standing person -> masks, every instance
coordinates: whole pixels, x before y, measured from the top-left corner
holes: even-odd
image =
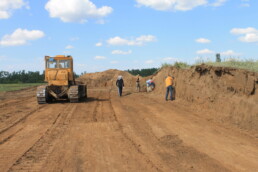
[[[140,91],[140,82],[139,75],[136,81],[136,89],[139,93]]]
[[[121,75],[119,75],[116,82],[116,86],[118,87],[118,91],[120,98],[122,95],[122,90],[124,86],[124,84],[123,79]]]
[[[172,96],[173,92],[174,87],[173,89],[174,76],[173,78],[169,75],[168,75],[165,80],[166,88],[166,92],[165,99],[167,102],[168,98],[167,100],[168,96],[168,95],[170,91],[170,99],[172,102],[173,99],[173,94]]]
[[[146,81],[147,88],[147,92],[150,92],[154,90],[155,86],[155,84],[153,80],[152,81],[152,76],[150,79]]]

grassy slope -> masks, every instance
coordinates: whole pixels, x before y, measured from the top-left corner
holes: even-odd
[[[258,72],[258,61],[248,60],[244,61],[233,61],[215,62],[203,62],[194,64],[193,66],[197,65],[204,64],[212,66],[223,67],[230,67],[234,68],[243,69],[255,72]],[[174,64],[167,64],[169,63],[162,64],[161,69],[162,67],[173,66],[184,69],[190,68],[191,66],[186,63],[182,62],[177,62]]]
[[[42,85],[42,83],[25,83],[27,84],[22,83],[20,84],[0,84],[0,92],[3,91],[11,91],[18,90],[29,87],[35,86]]]
[[[245,69],[251,71],[258,72],[258,61],[228,61],[226,62],[220,62],[222,63],[214,62],[209,62],[205,64],[215,66],[226,67],[230,67],[234,68]]]

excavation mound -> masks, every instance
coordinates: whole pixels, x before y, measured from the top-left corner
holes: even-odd
[[[258,73],[248,71],[239,69],[224,67],[216,67],[204,65],[196,66],[189,69],[181,69],[170,67],[164,68],[157,73],[153,78],[156,84],[155,94],[159,94],[164,95],[165,93],[164,79],[168,74],[175,77],[175,95],[176,99],[181,99],[188,102],[197,109],[208,109],[207,113],[214,115],[218,121],[231,123],[241,128],[258,131]]]
[[[103,72],[89,73],[82,76],[77,80],[86,84],[88,88],[104,88],[102,87],[115,88],[116,86],[116,81],[119,75],[120,75],[123,77],[124,83],[126,88],[135,88],[136,82],[138,76],[134,76],[127,72],[114,69],[111,69]],[[145,87],[144,82],[145,84],[145,78],[143,78],[139,76],[139,77],[141,81],[142,87]]]
[[[168,74],[175,77],[175,95],[176,101],[185,101],[198,110],[207,110],[208,115],[213,115],[217,120],[217,121],[230,123],[244,129],[258,131],[258,95],[257,91],[258,87],[258,73],[248,71],[239,69],[224,67],[216,67],[203,65],[191,67],[190,69],[183,69],[172,67],[163,68],[153,76],[142,78],[140,76],[142,90],[145,90],[145,81],[151,77],[152,77],[156,85],[155,89],[151,94],[159,96],[165,96],[165,86],[164,82],[165,78]],[[137,77],[132,75],[127,72],[112,69],[102,72],[85,74],[78,79],[78,80],[87,84],[89,88],[107,87],[114,88],[117,76],[122,75],[125,83],[125,87],[128,87],[134,90]]]

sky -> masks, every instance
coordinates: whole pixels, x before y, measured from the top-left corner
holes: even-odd
[[[215,60],[215,54],[220,52],[222,60],[236,59],[241,60],[258,60],[258,0],[252,0],[129,0],[25,0],[0,0],[0,70],[12,72],[21,70],[32,71],[44,71],[44,56],[71,55],[74,59],[74,69],[76,73],[87,72],[98,72],[110,69],[117,69],[121,70],[159,67],[165,63],[185,62],[191,64],[202,60],[206,61]]]

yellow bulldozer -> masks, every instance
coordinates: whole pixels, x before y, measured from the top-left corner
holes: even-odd
[[[56,57],[45,56],[45,82],[49,82],[47,83],[49,84],[40,86],[37,89],[37,100],[39,104],[43,104],[51,102],[54,100],[58,100],[69,99],[70,102],[75,103],[73,102],[78,102],[83,98],[87,98],[87,86],[84,84],[78,84],[76,83],[74,74],[73,69],[73,60],[72,56],[57,55]]]

